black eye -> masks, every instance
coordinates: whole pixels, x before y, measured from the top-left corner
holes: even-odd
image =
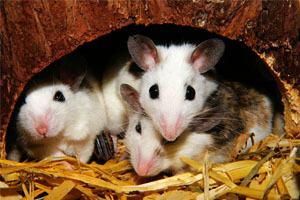
[[[195,91],[193,87],[189,86],[188,86],[186,90],[186,92],[185,99],[190,100],[190,101],[194,99],[195,97]]]
[[[155,99],[158,98],[159,94],[159,89],[157,84],[156,84],[152,86],[151,86],[149,90],[150,97],[151,99]]]
[[[136,126],[135,128],[138,133],[141,134],[141,126],[140,121]]]
[[[54,96],[53,99],[55,101],[64,102],[65,100],[65,98],[62,92],[61,91],[57,91]]]

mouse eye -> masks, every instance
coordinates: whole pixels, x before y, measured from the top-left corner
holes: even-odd
[[[185,100],[186,98],[186,100],[190,100],[190,101],[194,99],[195,97],[195,92],[194,88],[189,85],[186,90]]]
[[[141,134],[141,126],[140,121],[136,126],[135,128],[138,133]]]
[[[53,99],[55,101],[64,102],[65,100],[65,98],[62,92],[61,91],[57,91],[54,96]]]
[[[159,89],[157,84],[156,84],[152,86],[151,86],[149,90],[150,97],[151,99],[155,99],[158,98],[159,94]]]

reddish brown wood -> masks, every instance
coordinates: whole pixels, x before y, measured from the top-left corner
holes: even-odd
[[[293,106],[298,99],[290,100],[288,93],[296,94],[300,89],[300,66],[299,62],[300,42],[300,1],[224,1],[220,0],[192,1],[171,1],[166,0],[136,1],[78,1],[72,0],[54,1],[35,0],[31,1],[15,0],[13,1],[0,1],[0,20],[1,56],[0,60],[1,68],[1,116],[0,139],[1,148],[3,149],[5,134],[10,117],[16,101],[28,80],[35,74],[40,71],[54,61],[69,53],[85,42],[91,41],[114,30],[119,29],[133,23],[146,25],[167,23],[202,28],[229,38],[242,41],[261,56],[266,55],[264,61],[268,61],[267,57],[276,58],[275,63],[269,64],[278,80],[281,91],[286,98],[285,109],[300,114],[299,107]],[[300,121],[297,125],[297,121],[291,119],[290,123],[299,130]],[[288,88],[283,83],[288,83]],[[286,108],[291,105],[291,109]]]

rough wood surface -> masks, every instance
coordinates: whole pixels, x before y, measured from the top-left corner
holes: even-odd
[[[40,71],[54,61],[76,49],[80,45],[133,23],[146,25],[167,23],[202,28],[234,40],[242,41],[261,57],[268,65],[278,83],[279,88],[283,96],[285,118],[287,131],[300,131],[300,94],[300,66],[299,62],[300,42],[300,1],[224,1],[220,0],[192,1],[170,1],[166,0],[136,1],[78,1],[74,0],[56,1],[32,0],[34,1],[13,0],[15,1],[0,1],[0,23],[1,55],[0,59],[1,69],[1,113],[0,144],[3,151],[5,134],[10,117],[16,101],[28,80],[35,74]]]

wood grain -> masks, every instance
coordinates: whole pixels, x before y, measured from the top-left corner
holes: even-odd
[[[278,83],[278,87],[284,98],[286,131],[300,131],[300,94],[300,66],[299,62],[300,42],[300,1],[243,1],[224,1],[220,0],[190,1],[151,0],[147,1],[107,1],[103,0],[81,1],[71,0],[53,1],[35,0],[31,1],[15,0],[13,1],[0,1],[0,33],[1,51],[0,55],[1,75],[1,122],[0,133],[1,157],[5,156],[4,149],[5,144],[4,140],[10,117],[16,102],[25,85],[31,77],[59,58],[71,52],[83,43],[92,41],[99,37],[131,24],[173,24],[201,28],[218,34],[233,40],[238,40],[243,42],[261,57],[268,65]]]

